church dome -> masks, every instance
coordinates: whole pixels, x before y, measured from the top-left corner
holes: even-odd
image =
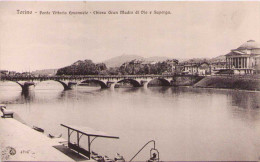
[[[260,49],[260,44],[258,43],[254,40],[248,40],[248,41],[241,45],[238,49],[238,50],[242,49],[240,50],[247,49]]]

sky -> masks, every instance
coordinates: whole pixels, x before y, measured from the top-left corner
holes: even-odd
[[[36,2],[0,2],[0,70],[30,71],[44,69],[60,68],[69,65],[78,60],[92,59],[95,62],[101,62],[110,58],[122,55],[137,55],[145,57],[162,56],[173,58],[212,58],[217,56],[226,54],[232,49],[236,48],[245,42],[252,39],[260,42],[260,1],[252,2],[193,2],[189,1],[185,2]],[[86,11],[90,12],[99,11],[107,12],[120,10],[129,11],[169,11],[172,13],[167,15],[149,14],[114,15],[108,14],[68,15],[40,15],[39,11]],[[22,11],[32,11],[34,14],[17,14],[18,9]]]

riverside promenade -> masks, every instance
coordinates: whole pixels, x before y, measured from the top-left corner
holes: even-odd
[[[24,124],[13,118],[4,118],[0,117],[0,139],[1,161],[74,161],[76,160],[70,157],[54,147],[52,146],[62,146],[59,142],[63,139],[58,138],[52,139],[46,136],[46,134],[41,133],[34,130],[28,126]],[[2,117],[2,112],[0,114]],[[91,160],[86,160],[89,161]]]

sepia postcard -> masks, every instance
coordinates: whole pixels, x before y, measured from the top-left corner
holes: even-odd
[[[0,152],[0,161],[74,161],[119,162],[196,161],[260,161],[260,1],[110,1],[0,1]]]

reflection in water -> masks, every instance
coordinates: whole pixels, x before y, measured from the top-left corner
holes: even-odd
[[[34,98],[35,98],[35,94],[34,91],[23,91],[22,90],[21,95],[22,102],[28,103],[33,102]]]
[[[241,91],[237,91],[239,92],[232,93],[231,98],[232,96],[232,105],[235,106],[246,109],[256,109],[260,108],[260,94],[255,92],[251,92],[245,93]]]
[[[124,88],[106,89],[83,87],[77,87],[73,90],[65,91],[56,87],[51,87],[52,84],[43,85],[25,94],[21,94],[21,90],[12,86],[0,86],[0,103],[7,103],[9,108],[14,109],[19,116],[30,125],[35,125],[40,127],[53,134],[63,133],[65,139],[67,132],[60,127],[60,123],[86,126],[105,131],[120,136],[119,140],[96,139],[93,145],[93,150],[105,155],[112,157],[118,152],[123,155],[128,161],[139,150],[141,146],[150,140],[154,139],[160,152],[161,160],[257,160],[260,155],[260,109],[259,92],[252,92],[232,90],[210,89],[201,89],[189,87],[174,87]],[[149,156],[149,148],[138,156],[136,160],[146,160]],[[86,139],[82,138],[83,146]]]

